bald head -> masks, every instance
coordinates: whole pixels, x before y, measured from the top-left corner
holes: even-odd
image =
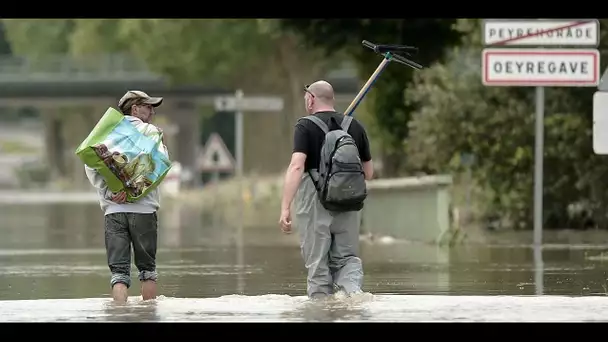
[[[333,87],[326,81],[321,80],[311,84],[306,90],[305,99],[305,109],[308,114],[313,114],[317,112],[326,111],[334,111],[334,94]]]
[[[334,100],[334,91],[332,86],[328,82],[323,80],[319,80],[311,84],[308,89],[315,97],[327,104],[333,104]]]

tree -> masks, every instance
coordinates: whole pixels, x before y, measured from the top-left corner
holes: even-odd
[[[278,132],[284,148],[288,151],[294,118],[302,111],[302,86],[312,79],[319,77],[335,65],[338,58],[320,58],[320,51],[303,45],[300,38],[295,34],[278,30],[277,20],[265,19],[153,19],[128,20],[88,19],[75,21],[76,28],[71,38],[71,50],[75,55],[84,56],[106,52],[127,52],[142,58],[153,71],[161,73],[176,83],[195,83],[244,89],[245,93],[275,93],[286,98],[286,112],[290,114],[281,116],[279,121],[271,123],[269,129]],[[269,124],[258,120],[259,127],[258,131]],[[280,153],[287,158],[289,153]]]
[[[284,77],[289,77],[296,73],[307,74],[324,72],[331,61],[317,58],[318,52],[302,46],[295,35],[282,32],[277,29],[276,20],[264,19],[132,19],[53,19],[37,20],[3,19],[8,39],[15,54],[32,58],[54,54],[68,54],[85,59],[93,55],[120,53],[132,54],[144,60],[153,71],[161,73],[175,83],[201,83],[236,87],[246,83],[256,90],[267,88],[284,89]],[[290,64],[285,66],[286,59]]]
[[[345,51],[355,59],[359,67],[359,76],[366,80],[381,62],[381,57],[362,47],[361,40],[368,40],[375,43],[413,45],[419,47],[420,51],[415,59],[427,67],[442,59],[447,48],[458,43],[461,33],[453,29],[454,20],[436,19],[281,19],[281,26],[284,30],[297,33],[303,36],[310,45],[323,48],[327,56],[331,56],[338,52]],[[383,162],[386,176],[395,176],[404,170],[405,162],[403,144],[409,133],[409,129],[407,124],[410,120],[411,112],[417,108],[417,103],[406,102],[404,96],[406,87],[415,73],[413,69],[400,65],[393,65],[386,69],[365,99],[371,105],[376,135],[381,137],[384,151]]]
[[[12,51],[11,52],[10,44],[7,39],[4,24],[3,22],[0,22],[0,55],[10,55]]]
[[[455,47],[449,54],[449,62],[434,66],[417,74],[413,83],[407,92],[407,98],[422,105],[413,115],[406,147],[412,166],[433,173],[459,173],[462,169],[460,157],[465,153],[473,154],[477,161],[472,170],[476,183],[484,189],[489,199],[484,205],[485,215],[502,217],[510,227],[527,228],[532,227],[533,199],[534,142],[534,88],[486,87],[481,84],[481,44],[479,40],[480,20],[463,20],[457,24],[465,33],[463,46]],[[605,157],[594,155],[591,147],[592,103],[593,88],[546,88],[546,99],[544,173],[544,228],[572,228],[588,226],[591,220],[597,227],[608,227],[607,217],[604,208],[608,203],[607,181],[604,176],[608,170]],[[602,42],[608,42],[608,35],[604,33],[601,38]],[[602,57],[608,57],[603,50]]]
[[[32,59],[36,59],[41,56],[46,56],[59,53],[66,53],[69,49],[69,37],[74,28],[74,24],[73,20],[59,19],[1,19],[4,25],[6,37],[10,44],[13,54],[21,56],[26,56]]]
[[[294,117],[302,112],[303,85],[324,74],[333,66],[338,58],[319,58],[321,52],[303,45],[300,37],[295,34],[278,30],[277,21],[272,19],[57,19],[44,21],[36,20],[6,20],[11,44],[19,54],[29,57],[47,56],[54,53],[68,53],[86,63],[95,63],[98,56],[106,54],[128,54],[137,56],[154,72],[160,73],[173,83],[194,83],[231,88],[242,88],[247,94],[273,93],[285,98],[287,115],[281,115],[278,119],[267,116],[245,124],[255,132],[265,129],[272,131],[265,139],[274,141],[267,143],[285,149],[279,154],[288,158]],[[266,164],[273,166],[284,161],[273,157]]]

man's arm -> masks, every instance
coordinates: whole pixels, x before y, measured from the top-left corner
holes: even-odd
[[[293,199],[294,198],[300,183],[302,175],[304,171],[305,163],[308,152],[308,137],[305,128],[300,124],[296,124],[294,135],[294,144],[292,156],[290,163],[285,174],[283,194],[281,205],[281,210],[289,210]]]
[[[165,143],[164,137],[164,132],[161,128],[157,127],[158,131],[162,134],[161,143],[162,147],[161,152],[165,155],[167,159],[170,159],[169,155],[169,151],[166,144]]]
[[[370,180],[373,178],[374,170],[369,141],[366,132],[365,128],[357,121],[357,125],[360,130],[361,134],[360,140],[358,148],[359,148],[359,152],[366,180]]]
[[[170,160],[169,151],[167,147],[164,143],[164,137],[162,143],[161,141],[161,146],[163,147],[160,152],[164,154],[166,158]]]
[[[305,162],[306,158],[306,154],[300,152],[296,152],[292,154],[291,161],[285,174],[283,196],[281,204],[281,210],[290,210],[291,204],[299,186],[304,169]]]
[[[365,179],[368,180],[369,180],[373,179],[374,171],[373,162],[370,158],[370,160],[362,163],[363,169],[365,175]]]
[[[89,167],[90,166],[85,165],[85,173],[89,181],[95,188],[103,193],[106,199],[110,199],[112,195],[111,191],[107,187],[107,185],[103,177],[94,169]]]

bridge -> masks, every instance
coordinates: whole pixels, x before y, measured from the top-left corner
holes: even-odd
[[[180,162],[186,170],[193,171],[200,138],[200,116],[197,109],[203,106],[213,107],[214,97],[234,94],[234,89],[230,89],[198,84],[172,84],[164,77],[150,71],[146,64],[130,55],[121,54],[107,55],[81,59],[65,55],[48,56],[38,59],[30,59],[10,56],[0,57],[0,107],[9,108],[35,107],[44,122],[46,154],[52,174],[57,175],[66,174],[67,161],[73,154],[73,149],[62,140],[66,129],[78,136],[80,140],[109,106],[116,106],[116,101],[129,89],[141,89],[153,96],[163,96],[165,100],[160,113],[169,113],[168,118],[179,134],[175,134],[171,141],[173,158]],[[349,103],[359,89],[359,84],[349,71],[337,71],[326,77],[334,86],[339,102]],[[86,127],[85,131],[73,132],[74,127],[66,128],[62,115],[67,108],[79,108],[85,118],[81,118],[80,126]],[[76,172],[75,176],[82,178],[82,172]]]

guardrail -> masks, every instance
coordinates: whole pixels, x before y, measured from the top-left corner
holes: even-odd
[[[451,201],[449,191],[453,178],[449,175],[434,175],[432,176],[383,179],[372,180],[368,182],[369,195],[362,213],[362,230],[377,236],[390,236],[394,238],[427,243],[441,243],[450,230],[450,221],[449,214]]]
[[[146,64],[133,56],[124,54],[106,54],[79,58],[67,55],[55,55],[36,58],[27,58],[15,56],[0,56],[0,81],[51,81],[72,80],[130,80],[135,79],[142,80],[157,80],[163,77],[150,71]]]

